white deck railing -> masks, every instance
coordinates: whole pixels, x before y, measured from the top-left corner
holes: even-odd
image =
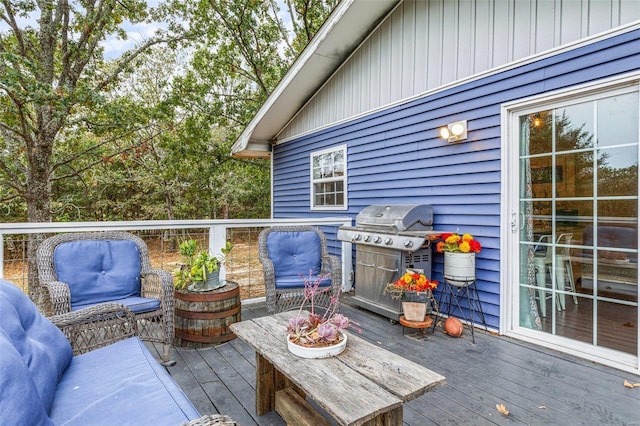
[[[27,260],[27,242],[29,234],[117,230],[137,233],[147,242],[154,267],[173,270],[180,259],[176,242],[188,238],[195,238],[208,242],[208,248],[213,253],[220,253],[227,241],[231,241],[236,252],[232,251],[222,276],[239,282],[243,298],[247,300],[261,296],[264,292],[261,267],[257,257],[257,236],[262,228],[277,225],[313,225],[329,230],[344,225],[352,225],[352,220],[348,217],[329,217],[305,219],[249,219],[150,221],[94,222],[34,223],[10,223],[0,224],[0,278],[8,279],[24,289],[28,287]],[[349,290],[351,286],[352,267],[351,262],[351,244],[335,240],[330,236],[336,233],[327,232],[329,249],[334,253],[342,256],[343,278],[343,289]]]

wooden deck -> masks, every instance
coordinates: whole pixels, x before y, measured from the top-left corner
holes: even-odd
[[[361,325],[363,338],[414,361],[446,377],[447,384],[404,404],[404,424],[417,426],[450,424],[455,425],[518,424],[537,425],[547,424],[562,425],[640,425],[640,387],[631,389],[623,385],[625,380],[634,383],[640,382],[640,377],[604,366],[505,337],[493,335],[476,328],[474,345],[467,327],[462,338],[452,338],[441,332],[441,327],[423,337],[417,330],[406,329],[403,336],[403,327],[371,312],[349,306],[347,295],[341,311]],[[175,348],[173,355],[178,365],[167,369],[202,414],[222,413],[231,416],[242,425],[285,425],[284,421],[274,412],[261,416],[255,415],[255,354],[249,346],[238,339],[217,346],[203,349]],[[242,318],[248,319],[267,314],[264,304],[242,306]],[[496,411],[496,404],[504,404],[510,414],[505,416]],[[161,345],[150,345],[158,351]]]

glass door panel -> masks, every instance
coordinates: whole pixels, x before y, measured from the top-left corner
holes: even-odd
[[[639,98],[636,89],[609,95],[591,96],[588,100],[550,107],[519,116],[520,154],[520,211],[524,225],[520,229],[520,319],[520,326],[590,344],[596,349],[602,347],[638,355],[638,158]]]

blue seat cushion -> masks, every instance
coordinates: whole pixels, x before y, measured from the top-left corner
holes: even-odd
[[[126,306],[135,314],[154,311],[160,308],[161,303],[159,299],[146,298],[135,296],[122,299],[111,300],[110,302],[122,304]],[[88,304],[86,305],[75,305],[71,310],[76,310],[84,308],[91,306],[96,304]]]
[[[74,357],[59,385],[49,417],[55,424],[76,425],[177,425],[200,417],[198,412],[167,372],[155,359],[138,337],[133,337],[102,348]]]
[[[296,277],[280,277],[276,282],[276,288],[284,289],[289,288],[293,289],[294,288],[304,288],[304,283],[303,279],[299,276]],[[320,287],[325,287],[331,285],[331,280],[328,278],[324,278],[320,283]]]
[[[26,419],[41,418],[43,412],[48,412],[52,403],[58,382],[65,372],[73,356],[70,343],[60,330],[44,317],[26,294],[8,281],[0,279],[0,424],[37,424]],[[22,418],[26,421],[3,421]]]
[[[77,306],[84,306],[136,296],[140,296],[141,280],[141,267],[140,254],[137,246],[133,241],[125,240],[80,240],[63,243],[57,246],[54,252],[54,264],[58,280],[67,284],[70,290],[72,310]]]
[[[273,262],[276,288],[297,288],[304,287],[304,281],[303,277],[316,276],[321,273],[321,238],[315,231],[275,231],[268,234],[266,243],[268,255]],[[322,285],[330,285],[330,280],[323,280]]]

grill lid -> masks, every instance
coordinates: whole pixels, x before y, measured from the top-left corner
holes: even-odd
[[[356,217],[356,225],[366,228],[385,230],[388,232],[431,230],[433,223],[433,213],[431,205],[421,204],[395,204],[391,205],[379,204],[375,204],[364,208]]]

